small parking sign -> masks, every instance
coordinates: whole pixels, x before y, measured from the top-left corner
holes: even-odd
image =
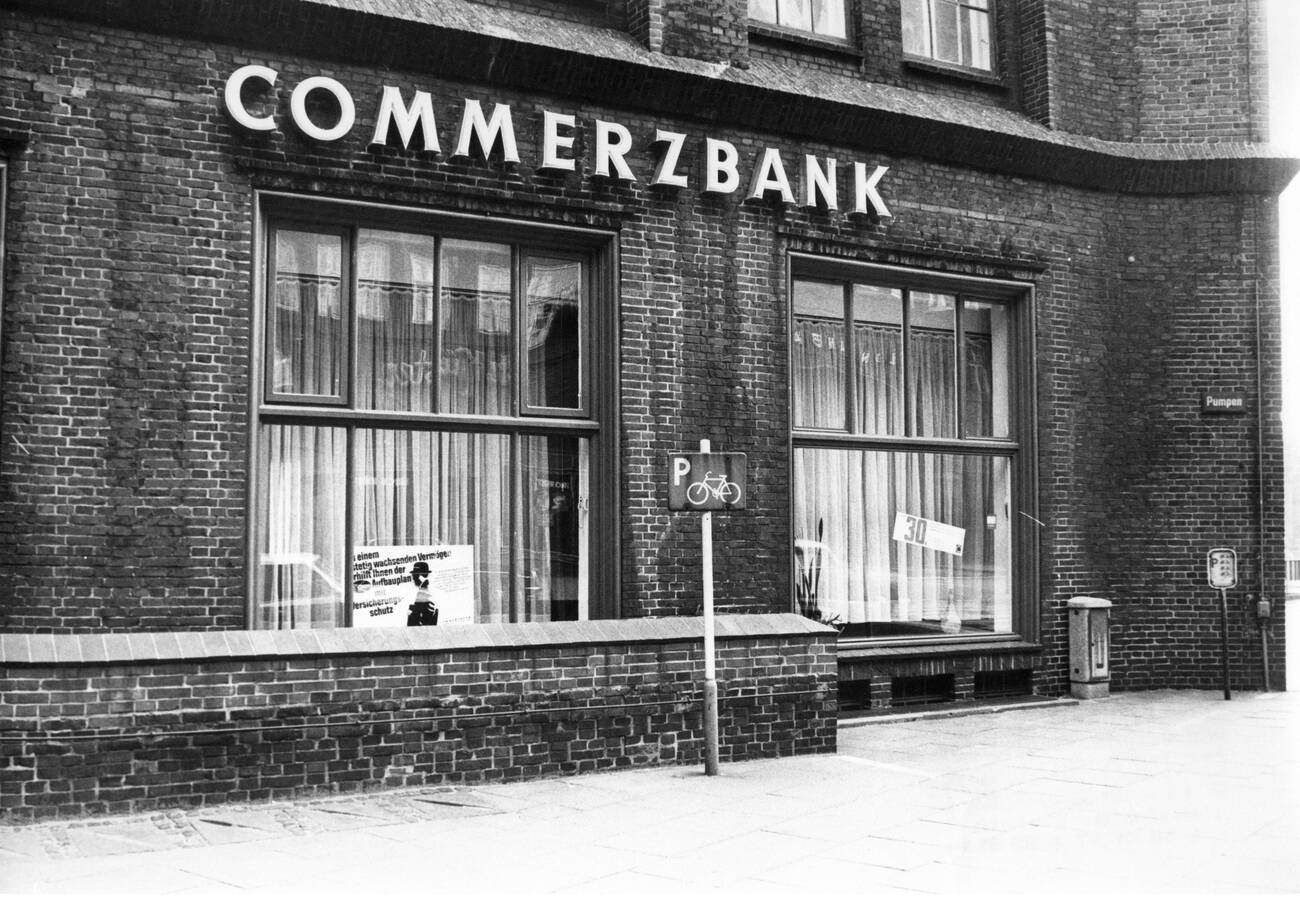
[[[1218,589],[1229,589],[1237,586],[1237,559],[1235,550],[1228,548],[1216,548],[1209,551],[1207,555],[1207,561],[1208,581],[1211,588]]]
[[[672,453],[669,458],[669,510],[711,511],[744,509],[747,495],[746,478],[746,455],[742,453],[684,453]]]

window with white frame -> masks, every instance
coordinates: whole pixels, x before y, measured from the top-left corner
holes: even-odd
[[[1017,310],[1013,294],[900,278],[896,271],[830,269],[802,259],[792,281],[791,371],[792,375],[794,586],[800,612],[844,626],[844,636],[879,637],[1004,633],[1014,632],[1017,512],[1023,490],[1022,436],[1026,419],[1017,400]]]
[[[847,5],[850,0],[749,0],[749,16],[751,20],[780,28],[803,32],[822,37],[842,41],[847,40]]]
[[[903,51],[908,55],[977,70],[992,71],[993,63],[991,32],[994,0],[902,0]]]
[[[589,499],[603,441],[598,405],[592,400],[594,296],[602,251],[599,239],[455,219],[413,216],[398,219],[311,209],[266,217],[265,287],[262,305],[262,376],[256,436],[259,460],[253,543],[252,622],[258,628],[283,628],[563,620],[591,617]]]

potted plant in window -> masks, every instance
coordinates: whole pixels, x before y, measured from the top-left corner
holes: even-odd
[[[843,627],[838,614],[827,616],[819,607],[819,594],[822,559],[825,548],[823,541],[824,531],[824,519],[818,518],[815,540],[796,539],[794,552],[798,566],[795,585],[797,606],[801,615],[842,631]]]

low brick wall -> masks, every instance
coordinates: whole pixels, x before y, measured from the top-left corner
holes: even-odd
[[[5,820],[84,815],[431,783],[517,780],[614,768],[702,761],[702,621],[697,617],[612,621],[317,632],[235,632],[62,635],[0,635],[0,796]],[[721,757],[733,759],[835,751],[836,649],[835,632],[792,614],[722,616],[717,619]]]

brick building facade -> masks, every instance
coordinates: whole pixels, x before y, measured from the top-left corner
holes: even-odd
[[[946,0],[567,0],[389,3],[361,0],[18,2],[0,12],[0,160],[5,178],[3,326],[0,330],[0,630],[7,809],[73,812],[439,779],[503,778],[699,757],[688,661],[700,600],[698,514],[667,509],[668,455],[704,440],[747,456],[746,506],[714,517],[716,596],[738,661],[724,690],[724,751],[773,754],[831,749],[837,678],[843,706],[1068,688],[1067,599],[1083,594],[1112,600],[1111,667],[1116,688],[1215,687],[1220,674],[1218,595],[1205,585],[1205,551],[1234,546],[1242,571],[1229,616],[1230,672],[1238,688],[1263,684],[1262,638],[1245,592],[1281,599],[1283,576],[1277,196],[1297,167],[1267,146],[1262,5],[1254,0],[992,1],[955,6]],[[404,626],[408,599],[437,598],[440,637],[361,625]],[[256,768],[276,739],[301,751],[276,773]],[[1269,635],[1273,685],[1282,685],[1282,604]],[[1204,392],[1240,394],[1244,413],[1205,411]],[[430,704],[476,721],[446,729],[420,717]],[[98,780],[89,747],[117,754],[122,766]],[[340,724],[366,733],[350,745],[321,736]],[[432,562],[433,591],[404,566]],[[208,738],[227,750],[199,766]],[[482,676],[460,692],[457,666]]]

